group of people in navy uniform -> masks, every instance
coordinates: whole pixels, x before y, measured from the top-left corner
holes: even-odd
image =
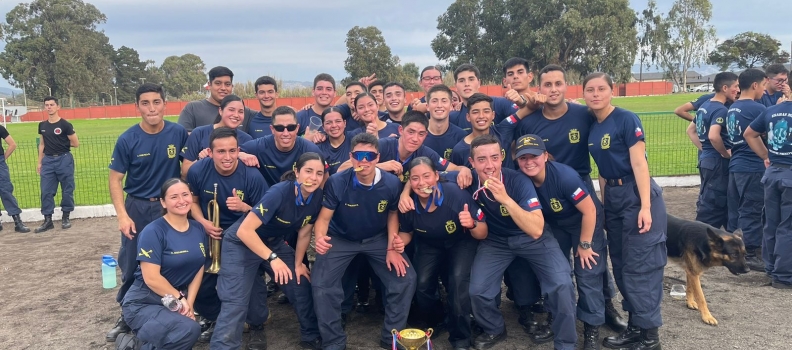
[[[79,140],[72,124],[59,116],[59,102],[55,97],[47,96],[44,100],[44,109],[48,116],[47,120],[42,121],[38,124],[37,159],[36,173],[40,176],[41,204],[41,212],[44,217],[44,222],[33,231],[39,233],[54,229],[55,225],[52,220],[55,208],[55,196],[60,185],[62,193],[60,206],[62,211],[61,228],[68,229],[72,226],[70,216],[75,206],[74,197],[75,181],[74,177],[75,161],[70,149],[79,147]],[[5,150],[0,143],[0,198],[7,212],[13,219],[15,231],[22,233],[30,232],[30,228],[26,226],[20,218],[21,210],[13,193],[14,189],[10,176],[7,160],[16,149],[17,145],[13,138],[5,127],[0,126],[0,138],[4,140],[8,146]]]
[[[421,71],[420,82],[426,96],[408,103],[403,85],[364,78],[345,87],[347,94],[334,106],[336,81],[328,74],[317,74],[313,84],[314,103],[299,110],[277,105],[278,85],[270,76],[257,79],[255,88],[261,111],[252,111],[232,92],[233,72],[220,66],[209,70],[209,98],[187,104],[176,124],[163,120],[166,101],[162,87],[148,83],[137,88],[136,105],[143,120],[119,136],[110,164],[110,190],[121,233],[119,260],[123,282],[117,296],[123,313],[107,336],[109,342],[131,334],[144,349],[190,349],[198,341],[209,343],[211,349],[241,349],[245,329],[250,330],[246,349],[267,349],[265,326],[269,318],[265,274],[276,283],[298,316],[300,348],[338,350],[347,348],[345,328],[357,285],[359,306],[368,306],[368,288],[375,288],[384,317],[379,346],[393,348],[391,330],[425,326],[447,331],[453,349],[489,349],[508,337],[501,310],[502,281],[520,316],[518,321],[534,343],[553,342],[554,349],[574,349],[581,342],[575,321],[583,322],[582,342],[585,349],[660,349],[661,306],[666,249],[666,214],[662,191],[649,174],[643,125],[635,113],[612,105],[613,81],[606,73],[592,73],[582,82],[585,106],[566,98],[566,73],[561,66],[548,65],[537,72],[538,92],[530,90],[534,77],[526,60],[512,57],[504,65],[505,97],[492,97],[479,93],[479,70],[467,63],[454,70],[456,92],[441,84],[441,69],[431,66]],[[754,116],[755,121],[737,120],[745,131],[744,143],[772,165],[763,181],[767,199],[765,240],[765,258],[777,283],[788,283],[792,275],[783,212],[788,206],[785,172],[790,171],[788,129],[792,103],[782,103]],[[730,88],[738,80],[718,79],[718,93],[698,113],[713,113],[720,99],[733,99]],[[743,176],[733,182],[741,191],[740,214],[751,204],[754,176]],[[222,242],[219,274],[204,273],[212,240]],[[765,77],[744,86],[742,98],[758,99],[766,81]],[[216,197],[219,211],[219,227],[215,227],[206,210]],[[596,195],[588,156],[598,165],[600,197]],[[618,288],[627,317],[625,322],[613,303]],[[724,113],[703,124],[712,131],[728,116]],[[704,215],[702,206],[722,203],[707,196],[700,201],[699,214]],[[773,227],[775,250],[768,252],[768,227]],[[603,324],[619,334],[599,339]],[[720,133],[730,139],[730,118]],[[316,256],[312,265],[306,258],[313,244]],[[166,307],[160,299],[177,300],[176,307]],[[756,113],[747,100],[741,111]],[[768,132],[767,148],[757,135]],[[718,141],[705,147],[721,152]],[[203,328],[196,320],[196,313],[207,322]],[[712,162],[712,173],[722,163]]]
[[[764,272],[770,277],[773,288],[792,289],[792,228],[788,219],[792,201],[792,196],[787,190],[792,184],[792,152],[789,126],[792,115],[792,95],[790,91],[789,72],[782,64],[773,64],[763,70],[751,68],[738,73],[724,72],[715,75],[714,92],[677,108],[676,114],[691,122],[687,130],[691,142],[699,149],[698,160],[701,182],[695,220],[732,232],[740,230],[746,247],[746,262],[751,270]],[[690,114],[692,110],[696,111],[695,116]]]

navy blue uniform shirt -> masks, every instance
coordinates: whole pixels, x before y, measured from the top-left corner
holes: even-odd
[[[254,116],[252,117],[248,124],[248,134],[254,139],[263,137],[272,134],[270,127],[272,123],[272,116],[264,116],[260,111]]]
[[[351,139],[362,131],[360,129],[350,132],[345,132],[345,139],[336,149],[331,145],[329,138],[317,145],[320,151],[320,153],[324,158],[328,165],[327,171],[328,175],[333,175],[338,171],[338,167],[345,161],[350,160],[351,144]]]
[[[582,217],[582,214],[575,206],[589,196],[587,186],[580,177],[576,170],[564,164],[552,161],[546,162],[546,174],[545,179],[542,185],[535,188],[541,204],[544,217],[549,223],[555,223],[561,220],[565,220],[577,217]]]
[[[451,160],[452,149],[469,134],[455,124],[450,124],[449,127],[443,135],[435,135],[429,132],[422,146],[428,147],[447,160]]]
[[[138,248],[137,261],[151,263],[160,266],[160,273],[172,287],[179,288],[188,286],[200,269],[204,268],[208,255],[209,238],[200,224],[193,220],[188,220],[189,228],[184,232],[179,232],[168,223],[163,216],[148,224],[140,233],[138,240]],[[137,280],[144,281],[139,264],[134,275]]]
[[[783,92],[777,90],[774,94],[770,94],[765,90],[760,100],[759,99],[759,103],[763,104],[766,107],[770,107],[776,105],[779,98],[783,97]]]
[[[727,132],[729,140],[732,145],[731,152],[732,155],[729,162],[729,172],[764,172],[765,168],[762,159],[757,156],[750,148],[745,141],[743,135],[746,129],[760,114],[766,110],[765,106],[753,100],[738,100],[728,109],[727,126]]]
[[[515,168],[514,162],[511,158],[511,145],[513,137],[513,131],[507,131],[504,128],[508,128],[507,123],[511,122],[511,130],[516,124],[514,119],[508,119],[495,126],[490,127],[489,133],[497,137],[500,142],[501,148],[501,155],[503,160],[502,165],[504,168],[513,169]],[[472,169],[472,166],[469,160],[470,152],[470,144],[465,142],[464,138],[454,146],[451,153],[451,162],[456,165],[465,166]]]
[[[152,198],[159,197],[162,184],[169,178],[180,177],[180,166],[179,151],[185,146],[188,136],[187,131],[180,125],[164,120],[165,125],[162,131],[156,134],[149,134],[143,131],[138,124],[127,129],[117,140],[110,163],[109,169],[126,174],[124,190],[127,194],[137,197],[146,198]]]
[[[404,169],[401,179],[404,184],[409,180],[409,172],[406,168],[413,159],[424,156],[435,162],[435,165],[438,171],[443,171],[447,169],[449,162],[445,159],[441,157],[434,151],[427,147],[422,145],[406,159],[399,159],[398,146],[399,139],[395,138],[379,138],[379,163],[383,163],[389,161],[394,160],[401,163]]]
[[[619,179],[633,174],[630,157],[629,148],[640,142],[644,141],[644,132],[640,121],[636,114],[630,111],[617,107],[602,123],[596,122],[592,125],[589,135],[588,144],[591,155],[598,167],[599,173],[604,179]]]
[[[520,108],[511,101],[502,97],[492,97],[493,99],[492,107],[495,114],[494,123],[497,124],[511,115]],[[463,103],[459,111],[452,111],[449,116],[450,122],[458,126],[469,133],[471,131],[472,127],[471,123],[467,120],[467,115],[469,111],[468,106]]]
[[[768,155],[770,162],[785,165],[792,165],[792,137],[790,137],[792,132],[792,101],[788,101],[768,108],[755,120],[749,125],[753,130],[759,133],[767,133],[767,143]]]
[[[310,125],[310,121],[311,117],[316,117],[321,119],[321,115],[316,113],[312,108],[306,110],[302,110],[296,113],[296,117],[299,125],[298,135],[304,135],[306,128]],[[343,118],[346,120],[346,117]]]
[[[473,184],[466,189],[472,195],[474,200],[482,210],[487,219],[489,233],[487,239],[493,239],[504,242],[506,237],[523,235],[527,235],[514,221],[511,216],[506,207],[497,202],[490,191],[482,187],[485,181],[480,181],[477,172],[473,170]],[[518,171],[510,169],[502,169],[502,178],[507,194],[524,210],[530,212],[537,210],[542,210],[542,206],[539,200],[534,186],[528,177]],[[448,181],[457,181],[450,176]]]
[[[303,153],[310,152],[320,153],[319,148],[311,142],[298,136],[293,147],[289,152],[282,152],[276,147],[274,135],[270,135],[262,138],[255,139],[251,141],[241,144],[241,151],[257,156],[259,164],[259,170],[263,176],[268,185],[272,186],[280,181],[280,177],[287,171],[292,170],[298,159]]]
[[[381,180],[371,186],[364,186],[358,182],[353,169],[348,169],[337,173],[328,179],[324,188],[323,206],[334,211],[328,230],[328,236],[338,236],[350,240],[362,240],[387,232],[387,221],[389,212],[397,210],[398,202],[402,187],[398,178],[394,175],[380,170]]]
[[[468,204],[468,210],[472,218],[480,222],[485,221],[483,212],[478,206],[469,193],[459,188],[456,183],[446,182],[438,182],[437,186],[442,190],[442,201],[432,212],[426,212],[420,203],[416,194],[412,194],[416,209],[403,214],[399,213],[400,232],[411,233],[415,240],[419,240],[437,247],[442,247],[446,241],[454,241],[466,237],[471,238],[470,234],[460,223],[458,214],[464,210],[464,204]]]
[[[209,142],[211,134],[214,130],[214,125],[207,125],[203,126],[197,127],[189,134],[186,144],[182,149],[181,155],[183,159],[191,161],[196,161],[200,152],[205,149],[210,147]],[[241,130],[237,129],[237,134],[238,146],[246,142],[253,140],[253,137]]]
[[[256,231],[260,238],[284,237],[298,231],[302,227],[309,224],[314,224],[322,205],[323,191],[319,188],[306,198],[301,198],[299,204],[295,190],[296,186],[294,181],[283,181],[271,187],[250,212],[255,215],[261,220],[262,224]]]
[[[724,104],[717,101],[707,101],[697,111],[695,121],[696,129],[699,140],[702,145],[702,150],[699,154],[699,159],[706,158],[721,158],[720,152],[716,151],[710,142],[708,134],[711,125],[720,118],[721,123],[725,120],[728,110],[724,105]]]
[[[251,207],[259,201],[267,190],[268,186],[257,169],[246,166],[239,160],[236,170],[231,174],[227,176],[220,175],[215,168],[213,159],[205,158],[194,163],[188,171],[186,179],[193,195],[199,197],[199,202],[204,218],[208,218],[206,210],[210,200],[214,199],[214,184],[217,183],[217,202],[219,209],[220,228],[226,229],[243,216],[244,212],[231,211],[226,204],[226,199],[235,195]]]
[[[420,98],[420,103],[426,103],[426,96],[424,96]],[[407,109],[408,112],[412,110],[412,104],[408,102]],[[412,101],[407,101],[410,102]]]
[[[517,125],[517,129],[514,136],[514,141],[527,134],[539,135],[543,140],[547,150],[556,161],[572,167],[582,176],[590,176],[591,168],[589,159],[588,140],[589,130],[595,119],[588,111],[586,106],[567,102],[568,111],[558,119],[551,120],[544,117],[541,109],[536,111],[522,119]]]

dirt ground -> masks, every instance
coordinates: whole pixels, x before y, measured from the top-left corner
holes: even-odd
[[[117,254],[120,240],[114,218],[73,220],[73,228],[67,231],[56,229],[43,234],[17,234],[8,223],[0,234],[0,349],[114,349],[113,344],[104,342],[104,336],[121,312],[114,300],[117,289],[107,291],[101,288],[100,260],[103,254]],[[760,272],[735,277],[722,267],[712,268],[702,279],[703,288],[712,313],[719,322],[719,326],[708,326],[701,321],[698,311],[687,310],[684,300],[672,300],[667,293],[671,284],[684,283],[684,274],[680,266],[669,263],[665,275],[665,296],[662,309],[664,324],[660,331],[664,349],[792,349],[792,341],[789,336],[792,329],[792,292],[777,290],[767,286],[768,279]],[[270,302],[274,318],[267,329],[270,349],[297,349],[298,329],[295,316],[290,306]],[[376,349],[383,315],[371,311],[365,314],[353,312],[348,323],[349,349]],[[516,321],[517,315],[510,301],[504,300],[501,307],[507,320],[508,340],[493,349],[553,349],[551,344],[537,346],[531,343]],[[694,216],[695,188],[665,188],[665,197],[669,213],[690,219]],[[450,349],[445,334],[436,339],[435,349]],[[208,349],[208,345],[200,344],[194,349]],[[601,337],[611,335],[610,330],[603,330]],[[579,335],[583,327],[579,322]]]

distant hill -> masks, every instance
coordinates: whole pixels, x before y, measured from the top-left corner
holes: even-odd
[[[18,95],[22,93],[22,90],[15,89],[11,88],[0,87],[0,96],[7,96],[9,97],[13,95]]]
[[[312,88],[313,83],[310,81],[305,81],[301,82],[297,81],[282,81],[282,88],[288,89],[289,88],[302,88],[300,87],[308,88]]]

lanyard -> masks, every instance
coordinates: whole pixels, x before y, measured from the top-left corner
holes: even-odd
[[[301,184],[296,181],[294,182],[297,193],[295,202],[296,206],[302,206],[310,204],[311,201],[314,194],[314,192],[313,192],[306,198],[305,199],[302,195],[301,188],[302,184]]]
[[[479,176],[478,183],[478,189],[473,193],[472,197],[474,200],[478,200],[479,194],[483,193],[486,198],[493,202],[497,202],[492,198],[491,198],[487,192],[487,188],[483,186],[482,185],[480,177]],[[500,180],[503,184],[504,180],[503,174],[501,171],[500,176]],[[486,179],[485,182],[486,184]]]
[[[427,202],[424,212],[428,213],[431,206],[434,201],[435,206],[439,207],[442,205],[444,198],[444,194],[442,185],[438,183],[432,188],[434,189]],[[417,194],[415,194],[414,197],[416,212],[418,214],[422,214],[418,208],[420,208],[420,203],[417,197]]]

